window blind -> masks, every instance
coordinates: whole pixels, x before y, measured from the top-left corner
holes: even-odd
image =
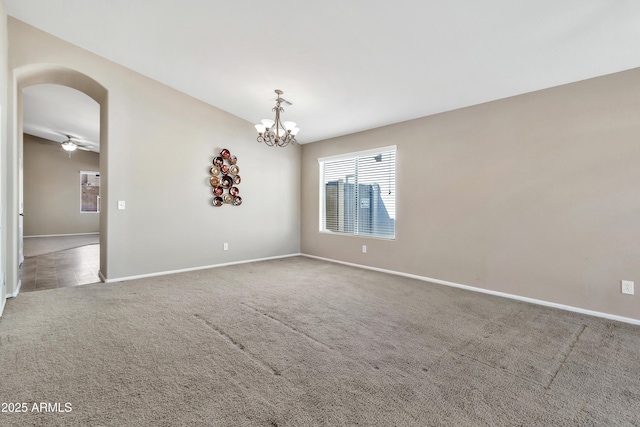
[[[391,239],[395,239],[395,197],[396,193],[395,176],[396,146],[326,158],[319,159],[320,167],[321,198],[320,231]]]

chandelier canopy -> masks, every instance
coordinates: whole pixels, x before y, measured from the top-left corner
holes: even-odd
[[[273,146],[284,147],[290,143],[294,144],[297,143],[295,137],[299,131],[295,122],[287,121],[281,123],[280,115],[284,110],[281,105],[283,102],[291,104],[281,97],[283,91],[276,88],[275,92],[277,95],[275,107],[271,110],[275,112],[275,120],[265,119],[261,120],[261,124],[256,124],[255,127],[258,132],[257,142],[263,142],[269,146]]]

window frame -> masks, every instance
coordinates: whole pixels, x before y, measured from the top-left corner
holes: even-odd
[[[80,195],[80,214],[99,214],[101,210],[101,199],[100,195],[101,189],[100,190],[101,185],[98,185],[98,193],[96,202],[97,202],[95,211],[83,210],[83,175],[93,175],[98,177],[101,184],[101,173],[98,171],[94,171],[80,170],[79,175],[80,189],[79,187]]]
[[[318,175],[319,179],[319,218],[318,229],[320,233],[325,234],[387,240],[396,240],[397,196],[397,188],[396,184],[397,172],[397,145],[392,145],[376,148],[317,158],[318,162],[319,171]],[[358,227],[354,227],[354,232],[333,231],[326,228],[326,213],[325,170],[324,163],[327,162],[354,159],[356,166],[359,158],[390,152],[394,152],[393,167],[394,208],[393,235],[389,237],[381,235],[362,234],[358,233]],[[359,179],[354,183],[358,185]]]

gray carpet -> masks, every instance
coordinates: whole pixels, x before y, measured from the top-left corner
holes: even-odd
[[[23,240],[23,248],[24,256],[27,257],[37,256],[70,249],[93,244],[99,244],[99,234],[86,234],[84,235],[54,236],[34,237],[25,237]]]
[[[112,284],[100,284],[23,294],[9,301],[0,322],[0,402],[26,402],[27,413],[0,413],[0,425],[137,426],[461,426],[640,425],[640,327],[306,258],[297,257]],[[33,402],[71,404],[69,413],[33,411]]]

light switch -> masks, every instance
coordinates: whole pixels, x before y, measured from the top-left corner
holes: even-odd
[[[125,201],[121,200],[119,201],[118,202],[118,209],[120,210],[124,210],[125,208]]]

